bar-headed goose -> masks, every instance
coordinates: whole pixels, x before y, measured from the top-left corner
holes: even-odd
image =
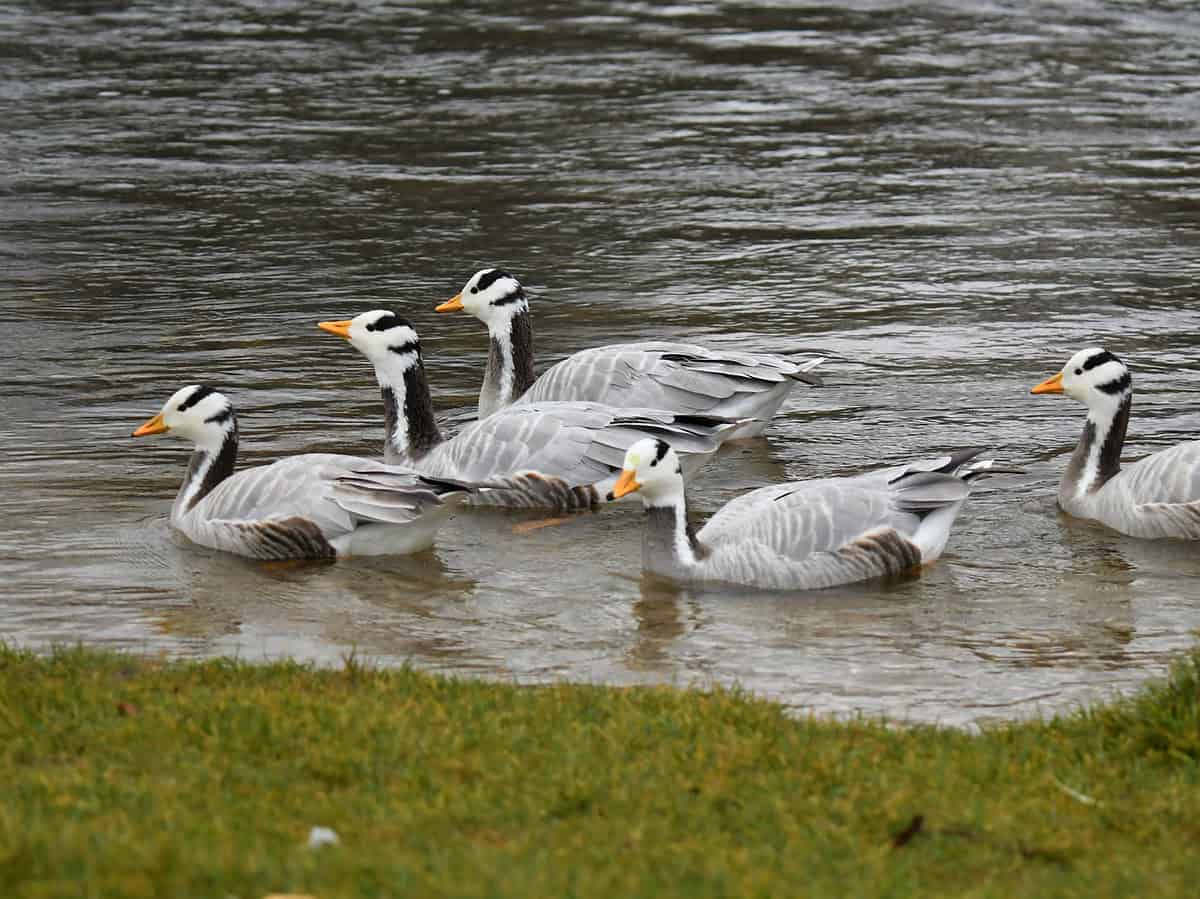
[[[1133,390],[1131,377],[1126,365],[1112,353],[1096,346],[1075,353],[1060,372],[1031,388],[1034,394],[1063,393],[1085,404],[1088,411],[1082,436],[1067,466],[1058,493],[1058,504],[1071,515],[1096,520],[1118,531],[1135,537],[1200,539],[1200,441],[1190,441],[1146,457],[1123,468],[1120,459],[1130,414]]]
[[[470,499],[475,504],[564,511],[594,508],[604,500],[619,472],[626,448],[645,436],[663,437],[679,443],[688,466],[698,468],[719,446],[725,435],[744,422],[705,415],[687,415],[644,409],[618,409],[594,403],[564,402],[524,404],[506,409],[486,419],[465,425],[453,438],[444,441],[436,424],[417,333],[408,321],[387,310],[369,310],[349,320],[320,322],[319,328],[345,338],[373,364],[385,405],[385,461],[410,465],[428,475],[488,484],[492,488]]]
[[[620,407],[633,406],[752,419],[731,436],[736,439],[761,433],[797,382],[821,384],[811,372],[823,359],[796,361],[777,355],[717,351],[690,344],[658,341],[608,345],[577,352],[535,378],[533,366],[533,342],[528,299],[515,276],[494,267],[476,272],[458,295],[436,307],[436,312],[468,311],[487,325],[491,343],[478,405],[481,419],[515,402],[570,401],[598,402]]]
[[[463,484],[419,475],[404,469],[353,456],[315,453],[298,455],[267,465],[234,472],[238,448],[238,426],[231,402],[208,386],[190,385],[175,392],[159,412],[133,432],[134,437],[171,432],[193,441],[195,447],[186,475],[171,509],[170,524],[197,544],[257,559],[327,559],[354,554],[408,553],[428,547],[454,502],[464,499],[473,489]]]
[[[981,451],[977,450],[872,472],[865,475],[792,482],[760,488],[737,497],[715,513],[697,534],[686,520],[683,477],[675,451],[662,441],[642,440],[630,448],[613,492],[615,497],[640,491],[647,514],[642,566],[649,572],[683,581],[720,582],[774,590],[818,589],[902,572],[938,558],[947,541],[953,521],[970,491],[969,481],[992,466],[990,461],[966,464]]]

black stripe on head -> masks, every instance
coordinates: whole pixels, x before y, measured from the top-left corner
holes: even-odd
[[[367,325],[366,330],[373,332],[384,331],[389,330],[395,327],[406,326],[412,328],[409,321],[392,313],[388,313],[381,316],[374,322]]]
[[[475,286],[470,289],[473,294],[487,289],[498,280],[502,278],[513,278],[510,274],[501,269],[491,269],[482,275]]]
[[[418,341],[411,341],[401,344],[391,345],[387,348],[393,353],[400,355],[404,355],[411,352],[419,352],[420,345]]]
[[[475,286],[470,289],[473,294],[488,289],[497,281],[503,278],[509,278],[516,284],[515,289],[490,303],[494,307],[516,303],[526,298],[522,287],[511,274],[501,269],[492,269],[483,274]]]
[[[1118,378],[1103,384],[1097,385],[1097,389],[1111,395],[1116,395],[1127,391],[1131,386],[1131,378],[1129,373],[1125,372]]]
[[[227,404],[223,409],[205,419],[205,423],[213,423],[222,424],[230,419],[233,415],[233,408]]]
[[[1107,351],[1103,351],[1089,357],[1082,365],[1083,371],[1088,371],[1110,361],[1120,363],[1120,360],[1113,354]]]
[[[205,385],[199,385],[177,408],[177,412],[184,412],[196,405],[199,402],[216,391],[212,388]]]
[[[656,440],[656,453],[654,459],[650,462],[651,467],[655,467],[665,456],[669,449],[668,444],[661,440]]]
[[[502,297],[491,302],[491,306],[496,307],[516,303],[526,298],[522,288],[519,285],[514,291],[509,293]]]

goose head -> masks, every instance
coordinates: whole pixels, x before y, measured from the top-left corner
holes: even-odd
[[[223,445],[229,433],[237,430],[233,406],[227,397],[207,386],[201,385],[189,385],[175,392],[164,405],[161,411],[135,430],[131,436],[138,437],[170,432],[191,440],[197,447],[217,450]]]
[[[1132,380],[1128,369],[1118,357],[1100,347],[1092,347],[1080,351],[1073,355],[1061,371],[1033,387],[1030,392],[1036,394],[1057,393],[1064,394],[1084,404],[1092,411],[1098,412],[1111,411],[1118,407],[1132,391]]]
[[[318,322],[318,328],[344,338],[376,366],[377,370],[397,368],[404,371],[420,363],[420,343],[418,335],[409,321],[387,310],[376,309],[362,313],[348,320]]]
[[[503,328],[517,314],[528,309],[528,303],[523,288],[517,279],[507,272],[497,268],[488,268],[475,272],[457,295],[436,307],[438,313],[465,310],[488,325],[489,329],[496,327]]]
[[[684,489],[681,464],[675,451],[664,441],[652,438],[645,438],[631,445],[625,455],[622,471],[610,494],[611,498],[616,499],[639,490],[646,506],[664,505],[681,497]]]

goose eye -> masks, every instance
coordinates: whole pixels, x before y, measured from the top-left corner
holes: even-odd
[[[1083,372],[1082,368],[1076,368],[1074,372],[1075,375],[1079,376],[1083,374]]]
[[[477,294],[478,292],[478,287],[474,286],[472,286],[469,291],[473,294]]]

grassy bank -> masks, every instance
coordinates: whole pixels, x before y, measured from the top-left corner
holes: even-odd
[[[408,671],[319,671],[293,665],[175,664],[75,650],[46,658],[0,649],[0,896],[260,897],[278,891],[322,896],[666,896],[1195,895],[1200,879],[1200,652],[1178,664],[1170,680],[1129,701],[1049,723],[1012,725],[973,735],[938,729],[793,721],[773,706],[730,693],[568,686],[525,688],[442,679]],[[312,825],[334,828],[341,843],[312,850],[305,845]]]

